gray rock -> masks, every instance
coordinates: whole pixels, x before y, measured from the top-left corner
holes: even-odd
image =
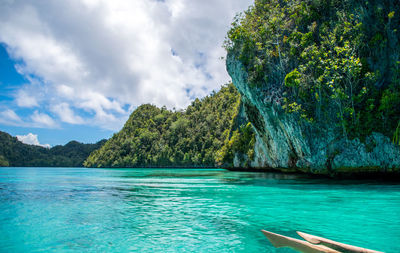
[[[377,172],[400,171],[400,146],[391,143],[390,139],[379,133],[373,133],[363,142],[357,139],[350,140],[346,137],[334,126],[319,126],[311,124],[301,119],[296,114],[288,114],[282,108],[280,98],[275,94],[279,92],[279,84],[267,92],[251,85],[248,80],[248,75],[244,67],[234,54],[230,53],[227,58],[226,66],[234,84],[241,93],[247,119],[252,123],[256,134],[255,151],[254,159],[247,164],[254,168],[295,169],[320,174],[350,173],[357,172]],[[234,167],[241,167],[244,162],[239,162],[239,156],[235,156]]]

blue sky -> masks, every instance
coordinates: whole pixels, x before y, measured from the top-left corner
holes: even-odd
[[[0,2],[0,130],[7,132],[30,144],[41,145],[48,144],[52,146],[75,140],[86,143],[92,143],[111,136],[120,130],[132,111],[140,104],[151,103],[160,106],[165,105],[169,108],[185,108],[195,97],[203,97],[230,80],[220,56],[226,56],[222,46],[225,35],[235,14],[246,9],[253,1],[245,0],[206,0],[202,1],[180,0],[139,0],[131,1],[81,0],[59,1],[14,0]]]
[[[8,133],[14,136],[18,135],[22,136],[29,133],[33,133],[41,138],[38,141],[43,144],[49,144],[53,146],[66,143],[71,140],[78,140],[85,143],[93,143],[105,138],[110,138],[114,131],[86,125],[71,125],[60,122],[58,127],[54,128],[25,126],[23,123],[9,124],[0,121],[0,130]],[[0,108],[4,110],[11,109],[21,118],[29,117],[36,109],[19,108],[14,101],[18,90],[29,82],[24,76],[18,73],[15,68],[15,64],[21,63],[20,62],[12,60],[7,53],[5,44],[0,44],[0,102],[1,100]]]

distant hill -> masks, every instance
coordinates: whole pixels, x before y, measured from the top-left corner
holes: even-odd
[[[117,133],[99,149],[94,151],[83,164],[88,167],[159,167],[171,166],[178,167],[202,167],[215,166],[217,160],[224,162],[229,155],[226,146],[231,146],[230,137],[240,109],[240,96],[235,87],[231,84],[221,87],[220,92],[215,92],[201,100],[197,99],[183,111],[172,111],[149,104],[141,105],[133,112],[121,131]]]
[[[83,162],[93,150],[100,148],[106,141],[105,139],[94,144],[83,144],[73,140],[65,145],[58,145],[50,149],[38,146],[25,144],[21,142],[15,137],[13,137],[7,133],[0,131],[0,166],[23,167],[79,167],[83,166]]]

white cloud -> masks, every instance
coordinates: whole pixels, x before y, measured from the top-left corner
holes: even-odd
[[[16,135],[17,139],[23,143],[31,145],[41,146],[42,147],[49,148],[51,147],[50,144],[40,144],[40,143],[38,139],[38,135],[30,133],[26,134],[28,135]]]
[[[76,115],[75,114],[74,112],[67,103],[60,103],[62,104],[57,104],[52,107],[51,110],[59,116],[62,122],[64,122],[72,124],[82,124],[85,122],[84,121],[80,116]]]
[[[14,110],[8,109],[4,109],[6,110],[0,111],[0,124],[12,126],[26,127],[39,128],[59,128],[60,126],[52,117],[45,113],[40,112],[36,110],[30,115],[21,118]],[[70,120],[78,120],[81,118],[72,114],[68,115],[68,109],[66,109],[66,113],[63,117],[67,118],[67,116],[74,117],[76,118],[70,118]],[[63,122],[67,122],[64,119]]]
[[[32,114],[30,118],[32,122],[32,126],[40,128],[57,128],[58,126],[58,125],[54,120],[54,119],[49,116],[49,115],[45,113],[41,113],[37,111],[34,111],[33,116]]]
[[[14,111],[10,109],[6,109],[6,110],[0,112],[0,123],[3,124],[8,125],[19,126],[23,125],[23,121],[21,119]]]
[[[181,108],[189,104],[192,98],[205,96],[231,79],[226,72],[224,62],[218,58],[225,55],[221,45],[235,13],[245,10],[253,0],[205,0],[201,1],[181,0],[140,0],[130,1],[120,0],[51,1],[17,0],[0,3],[0,42],[6,43],[9,54],[15,59],[24,60],[18,67],[18,71],[27,77],[35,87],[35,92],[25,93],[26,86],[16,99],[17,105],[24,107],[52,108],[62,121],[73,124],[82,124],[89,121],[93,124],[107,123],[104,127],[115,129],[120,128],[130,112],[123,108],[131,108],[143,103],[153,103],[160,106]],[[84,120],[75,115],[73,111],[82,110],[92,115],[91,120]],[[58,112],[69,107],[71,115],[61,117]],[[42,118],[38,113],[34,118]],[[54,122],[47,125],[54,126]]]
[[[16,97],[16,102],[19,107],[34,107],[38,106],[37,98],[31,94],[27,94],[29,93],[25,90],[24,89],[20,89]]]

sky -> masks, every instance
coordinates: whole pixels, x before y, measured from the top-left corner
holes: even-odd
[[[15,136],[24,143],[49,147],[75,140],[85,143],[93,143],[105,138],[120,130],[134,109],[141,104],[148,103],[169,108],[184,109],[193,99],[203,97],[230,81],[223,58],[226,54],[222,46],[225,36],[235,15],[247,9],[253,0],[74,0],[62,1],[40,0],[0,0],[0,130]]]

